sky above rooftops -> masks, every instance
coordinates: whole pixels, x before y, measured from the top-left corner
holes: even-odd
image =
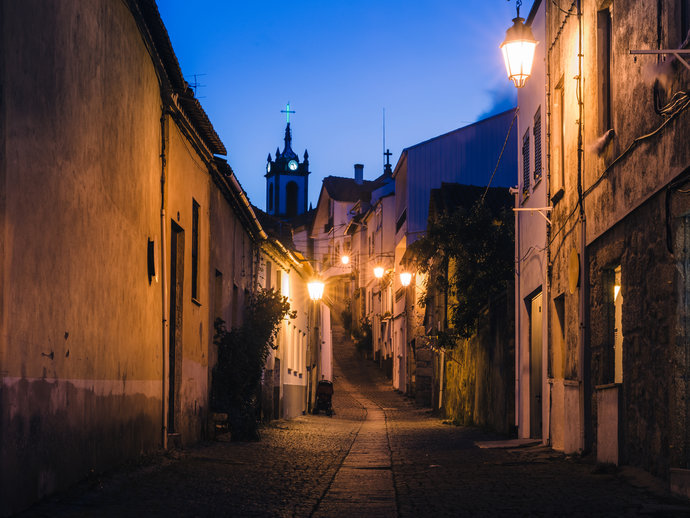
[[[159,9],[187,82],[199,84],[196,94],[228,151],[228,160],[253,204],[265,209],[265,170],[267,154],[283,147],[286,102],[290,101],[293,150],[302,158],[305,148],[309,151],[310,171],[309,199],[315,206],[323,178],[329,175],[353,177],[353,164],[364,163],[364,179],[373,180],[383,172],[382,111],[386,112],[386,147],[391,149],[393,167],[403,149],[516,105],[516,90],[506,77],[499,47],[515,13],[515,4],[506,0],[405,2],[352,0],[348,2],[256,1],[252,2],[157,0]],[[525,17],[530,5],[525,5],[521,14]]]

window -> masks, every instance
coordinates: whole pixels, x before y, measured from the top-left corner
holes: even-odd
[[[552,339],[548,345],[549,349],[548,376],[552,378],[560,378],[564,376],[565,372],[565,325],[565,295],[561,294],[553,299],[553,305],[555,318],[553,320],[551,335]]]
[[[564,103],[564,82],[562,76],[554,90],[553,113],[553,128],[552,132],[553,138],[552,142],[553,148],[552,160],[551,165],[552,169],[551,180],[553,184],[553,188],[551,194],[553,203],[557,203],[562,196],[564,191],[565,151],[564,152],[565,142]]]
[[[690,39],[690,0],[679,0],[680,5],[679,20],[680,29],[679,48]]]
[[[541,127],[541,110],[540,106],[535,115],[533,128],[534,144],[534,171],[533,176],[535,184],[541,180],[542,174],[542,150]]]
[[[266,265],[265,286],[266,289],[270,289],[272,284],[272,265],[270,261],[266,261]]]
[[[598,73],[598,92],[600,131],[602,134],[612,127],[611,96],[611,63],[612,59],[611,24],[611,14],[609,9],[603,9],[597,13],[597,51]]]
[[[523,175],[523,193],[526,197],[529,193],[530,187],[530,156],[529,149],[530,145],[529,128],[525,133],[523,137],[522,153]]]
[[[192,241],[191,258],[192,262],[191,266],[192,270],[191,291],[191,296],[194,301],[199,301],[199,217],[199,210],[200,206],[193,198],[192,215]]]
[[[287,183],[286,190],[286,216],[291,217],[297,215],[298,211],[298,186],[296,182],[292,181]]]
[[[223,319],[223,277],[221,271],[215,270],[214,295],[214,321],[218,319]]]
[[[274,187],[272,182],[269,186],[268,201],[268,211],[271,212],[273,211],[274,203]]]
[[[282,279],[283,273],[281,269],[276,268],[276,275],[275,282],[277,294],[278,293],[282,295],[283,294],[282,289]]]
[[[621,266],[617,265],[611,272],[610,278],[612,282],[609,285],[608,297],[612,305],[611,333],[610,334],[613,345],[613,379],[614,383],[623,383],[623,345],[622,322],[622,317],[623,297],[621,279]]]

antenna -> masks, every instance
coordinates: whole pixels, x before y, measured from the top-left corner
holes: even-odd
[[[193,74],[194,82],[189,82],[188,80],[188,85],[192,88],[194,92],[194,96],[198,99],[205,98],[205,96],[199,97],[197,94],[197,89],[200,88],[208,86],[204,84],[201,84],[198,80],[199,77],[207,75],[206,73],[202,73],[200,74]]]
[[[383,109],[383,118],[382,122],[383,136],[383,147],[382,151],[384,156],[383,159],[383,165],[385,170],[385,163],[386,147],[385,126],[385,106]]]

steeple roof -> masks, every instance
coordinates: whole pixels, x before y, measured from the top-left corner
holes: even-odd
[[[284,150],[281,156],[285,159],[288,160],[292,159],[299,160],[297,154],[292,150],[291,145],[291,134],[290,123],[288,122],[286,126],[285,133],[284,142],[285,140],[285,145]]]

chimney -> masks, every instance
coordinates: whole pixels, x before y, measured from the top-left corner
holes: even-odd
[[[364,165],[362,164],[355,164],[354,167],[354,178],[356,183],[361,185],[363,182],[363,171]]]

